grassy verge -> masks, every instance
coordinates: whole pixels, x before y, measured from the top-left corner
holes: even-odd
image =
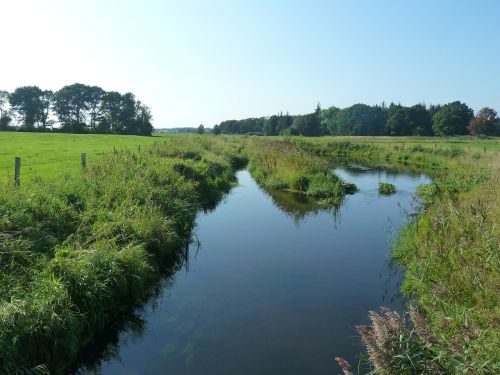
[[[0,192],[0,373],[16,372],[44,363],[52,373],[62,373],[90,337],[143,299],[149,287],[159,276],[159,267],[167,261],[175,257],[190,235],[196,211],[202,204],[215,200],[234,183],[234,170],[245,161],[239,153],[239,146],[231,141],[192,137],[170,139],[138,152],[123,151],[109,154],[90,166],[85,173],[63,175],[59,180],[39,181],[16,191],[10,186]]]

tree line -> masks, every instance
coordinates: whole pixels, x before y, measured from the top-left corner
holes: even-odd
[[[151,135],[153,130],[151,110],[131,93],[122,94],[115,91],[106,91],[99,87],[76,83],[66,86],[55,92],[41,89],[37,86],[25,86],[16,88],[13,92],[0,91],[0,130],[41,131],[55,130],[72,133],[107,133],[122,134]],[[59,128],[53,128],[56,124]]]
[[[431,105],[417,104],[410,107],[392,103],[388,107],[384,104],[372,106],[364,104],[357,104],[342,109],[335,107],[323,109],[318,105],[313,113],[294,116],[282,113],[268,117],[224,121],[214,127],[214,133],[237,134],[286,135],[320,136],[325,135],[370,136],[448,136],[469,134],[474,135],[500,135],[500,121],[495,110],[487,107],[481,109],[475,116],[472,109],[460,101],[456,101],[443,105]]]

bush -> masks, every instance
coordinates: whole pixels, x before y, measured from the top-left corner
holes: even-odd
[[[379,184],[379,189],[378,189],[380,194],[389,195],[394,194],[396,191],[396,189],[394,185],[389,183],[381,182]]]

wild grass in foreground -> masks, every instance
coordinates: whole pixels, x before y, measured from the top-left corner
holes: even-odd
[[[44,364],[54,374],[62,373],[96,331],[101,330],[147,296],[148,289],[159,276],[160,266],[177,255],[178,251],[189,238],[197,208],[220,197],[234,182],[234,169],[246,160],[239,153],[239,146],[230,142],[190,138],[165,141],[139,153],[127,151],[112,153],[90,167],[86,173],[65,175],[62,179],[38,183],[15,190],[11,186],[0,192],[0,370],[3,374]]]

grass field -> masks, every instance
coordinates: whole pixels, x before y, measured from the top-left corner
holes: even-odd
[[[104,154],[112,152],[114,146],[117,150],[124,149],[136,149],[137,145],[144,146],[159,141],[160,137],[147,137],[118,135],[74,134],[29,133],[15,132],[0,132],[0,181],[1,185],[8,177],[13,178],[14,172],[14,158],[17,156],[21,157],[22,171],[22,183],[29,183],[33,176],[43,177],[59,175],[66,172],[77,172],[81,166],[81,153],[87,153],[87,163],[91,163]]]

